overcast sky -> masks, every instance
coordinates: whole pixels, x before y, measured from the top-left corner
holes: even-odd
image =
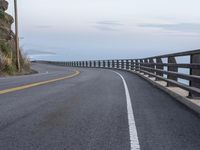
[[[32,58],[39,59],[66,60],[106,59],[119,58],[135,58],[168,53],[172,52],[196,49],[200,48],[200,0],[18,0],[19,10],[20,32],[20,37],[24,37],[20,41],[22,47]],[[9,13],[13,14],[13,0],[7,0],[10,2]]]

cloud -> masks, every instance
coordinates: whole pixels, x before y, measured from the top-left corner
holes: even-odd
[[[37,25],[36,28],[39,29],[48,29],[53,27],[50,25]]]
[[[96,24],[94,26],[96,29],[104,31],[117,31],[120,29],[117,27],[124,25],[122,24],[118,21],[108,20],[103,20],[105,21],[100,21],[96,22]]]
[[[26,50],[26,53],[29,55],[48,55],[46,54],[51,55],[55,55],[56,53],[48,51],[37,50],[29,49],[31,50]]]
[[[114,21],[109,20],[105,21],[100,21],[95,24],[103,25],[116,26],[122,26],[124,24],[122,24],[117,21]]]
[[[183,32],[187,32],[200,33],[200,24],[196,23],[180,23],[178,24],[145,24],[139,25],[140,27],[155,28],[160,28],[166,30],[174,31]]]

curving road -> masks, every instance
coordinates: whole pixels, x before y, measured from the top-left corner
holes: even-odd
[[[146,150],[200,150],[200,120],[199,116],[188,109],[163,92],[148,83],[136,75],[129,73],[120,71],[114,72],[112,70],[94,69],[70,68],[40,64],[35,63],[32,68],[39,71],[39,74],[15,77],[0,78],[0,150],[133,150],[137,149]]]

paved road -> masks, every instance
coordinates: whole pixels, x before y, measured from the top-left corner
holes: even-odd
[[[34,63],[33,68],[39,71],[39,74],[18,77],[0,78],[0,91],[15,88],[15,90],[0,95],[0,150],[133,150],[137,148],[138,144],[141,150],[200,150],[200,117],[166,94],[135,75],[125,72],[117,71],[120,75],[109,70],[72,68],[68,68]],[[74,73],[78,69],[81,73],[71,78],[63,79],[24,89],[16,89],[16,87],[20,87],[33,84],[69,76]],[[123,80],[124,79],[127,85],[127,90]],[[131,142],[133,147],[131,149]],[[133,144],[136,144],[135,148]]]

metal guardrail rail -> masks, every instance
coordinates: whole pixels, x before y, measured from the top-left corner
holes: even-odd
[[[133,72],[144,73],[144,74],[149,76],[150,77],[155,77],[156,80],[159,80],[167,82],[167,86],[169,86],[178,87],[188,91],[189,93],[189,97],[195,98],[199,98],[200,96],[200,50],[191,50],[193,51],[188,51],[177,53],[170,54],[151,57],[138,59],[126,59],[116,60],[118,59],[112,60],[97,60],[83,61],[61,62],[57,62],[45,61],[45,63],[50,63],[50,64],[66,66],[71,67],[77,67],[98,68],[119,69]],[[188,56],[191,62],[187,63],[177,63],[177,59],[178,57],[182,57],[184,56]],[[189,69],[189,74],[184,73],[180,73],[179,70],[181,68],[185,68]],[[189,84],[185,84],[179,81],[180,78],[189,82]],[[162,61],[165,59],[166,62]]]

